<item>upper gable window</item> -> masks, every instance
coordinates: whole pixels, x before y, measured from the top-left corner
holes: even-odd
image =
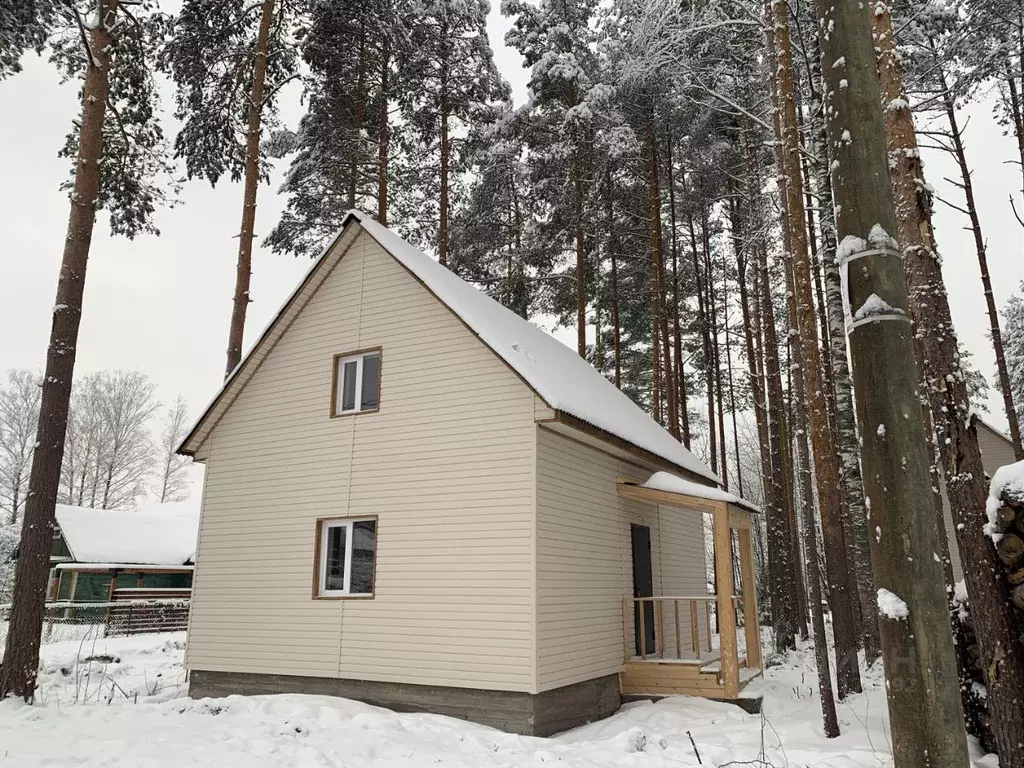
[[[380,394],[381,349],[366,351],[336,356],[334,360],[332,403],[331,416],[338,416],[378,410]]]

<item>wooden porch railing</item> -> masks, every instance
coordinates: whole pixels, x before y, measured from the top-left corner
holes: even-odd
[[[650,658],[700,661],[704,655],[710,656],[713,650],[712,639],[712,605],[717,603],[718,595],[662,596],[623,598],[623,630],[626,658],[635,657],[645,660]],[[654,648],[649,650],[647,641],[649,624],[652,618],[654,623]],[[682,616],[689,618],[689,636],[685,647]],[[734,595],[733,604],[741,603],[742,598]],[[632,653],[636,650],[638,634],[640,639],[638,653]],[[701,638],[701,622],[703,622],[704,638]],[[645,608],[648,604],[652,606],[650,612]],[[674,646],[668,641],[674,638]],[[654,613],[650,619],[647,613]],[[666,624],[666,613],[669,620]]]

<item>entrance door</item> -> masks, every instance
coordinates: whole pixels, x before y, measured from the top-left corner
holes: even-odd
[[[651,550],[651,534],[649,526],[631,525],[633,580],[633,597],[653,597],[653,580]],[[655,654],[655,613],[653,601],[647,601],[643,604],[644,642],[644,653]],[[636,654],[641,655],[640,604],[634,602],[634,626]]]

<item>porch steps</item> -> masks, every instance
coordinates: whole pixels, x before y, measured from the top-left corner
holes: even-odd
[[[716,671],[704,671],[699,664],[648,660],[646,661],[626,661],[620,673],[620,687],[623,695],[673,695],[678,694],[717,698],[725,697],[725,690]]]

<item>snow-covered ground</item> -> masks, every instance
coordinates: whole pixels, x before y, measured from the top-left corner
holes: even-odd
[[[549,739],[520,737],[442,716],[399,714],[347,700],[316,696],[287,695],[195,701],[188,699],[182,661],[184,633],[45,645],[40,705],[29,707],[13,700],[0,703],[0,768],[182,768],[201,765],[222,768],[422,768],[515,768],[556,764],[566,768],[717,766],[735,765],[840,768],[885,768],[891,765],[886,709],[879,668],[865,674],[866,691],[838,705],[843,735],[831,741],[822,735],[813,656],[808,649],[795,653],[750,686],[764,695],[764,717],[749,715],[734,706],[685,697],[626,705],[613,717]],[[995,759],[976,758],[974,768],[996,768]]]

